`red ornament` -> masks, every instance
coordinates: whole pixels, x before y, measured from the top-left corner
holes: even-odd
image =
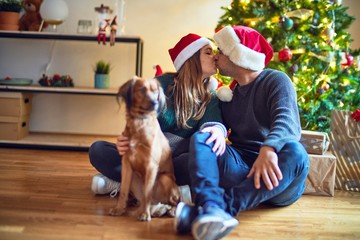
[[[341,65],[345,66],[351,66],[354,62],[354,57],[352,55],[348,54],[346,54],[345,57],[347,61],[347,62]]]
[[[351,116],[355,121],[360,123],[360,109],[358,109],[352,113]]]
[[[286,48],[282,49],[281,49],[278,54],[279,60],[282,62],[286,62],[292,59],[292,51],[290,49]]]

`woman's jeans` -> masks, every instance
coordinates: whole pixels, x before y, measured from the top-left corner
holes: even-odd
[[[278,183],[280,185],[269,191],[262,180],[260,189],[256,189],[254,185],[254,176],[247,178],[252,163],[257,159],[258,153],[243,150],[239,151],[228,145],[224,154],[218,157],[212,152],[211,148],[213,144],[208,145],[204,142],[211,134],[198,132],[192,136],[190,144],[190,151],[189,168],[192,189],[196,196],[195,203],[201,206],[208,201],[214,202],[234,216],[241,211],[252,209],[261,203],[268,204],[275,206],[286,206],[292,204],[300,198],[304,190],[309,168],[309,161],[307,153],[301,143],[295,141],[289,142],[277,153],[278,157],[278,164],[284,178]]]
[[[119,154],[115,144],[104,141],[95,141],[90,147],[89,152],[89,156],[90,162],[98,172],[111,179],[120,183],[121,179],[121,157]],[[185,139],[180,142],[176,142],[176,146],[171,146],[172,150],[172,154],[174,167],[174,171],[176,182],[179,186],[184,185],[190,185],[190,179],[188,169],[188,163],[189,155],[188,151],[189,143],[190,139]]]

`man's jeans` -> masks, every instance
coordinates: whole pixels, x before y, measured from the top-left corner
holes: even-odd
[[[254,185],[254,177],[247,178],[251,165],[257,157],[258,153],[243,150],[241,151],[236,150],[228,145],[224,154],[218,157],[211,150],[213,143],[208,145],[204,143],[211,133],[205,133],[197,132],[192,136],[190,145],[189,160],[189,169],[192,188],[196,196],[195,203],[201,206],[207,201],[213,201],[235,217],[240,211],[252,209],[262,203],[274,206],[286,206],[292,204],[300,198],[305,188],[305,183],[309,168],[309,161],[307,153],[301,143],[293,141],[288,143],[277,153],[278,157],[278,164],[284,178],[279,182],[279,186],[269,191],[262,180],[260,189],[256,189]]]

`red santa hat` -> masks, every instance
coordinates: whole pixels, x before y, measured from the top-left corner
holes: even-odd
[[[254,71],[258,71],[263,69],[273,57],[273,50],[271,46],[262,35],[255,30],[251,28],[243,26],[226,26],[214,34],[214,39],[217,43],[218,47],[224,55],[228,56],[231,61],[236,65]],[[232,91],[236,86],[237,83],[234,79],[229,87],[225,86],[218,88],[217,95],[221,101],[230,102],[233,95]]]
[[[268,63],[271,59],[273,55],[273,50],[271,46],[262,35],[255,30],[251,28],[243,26],[226,26],[219,31],[214,35],[214,39],[217,43],[218,47],[232,62],[238,66],[251,70],[256,71],[262,70]]]
[[[186,60],[187,60],[203,47],[208,44],[211,44],[211,41],[206,38],[200,36],[192,33],[191,33],[180,39],[180,40],[174,47],[168,50],[169,53],[175,67],[176,71],[178,71],[182,66]]]

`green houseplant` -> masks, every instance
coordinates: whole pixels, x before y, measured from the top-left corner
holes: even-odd
[[[94,66],[95,78],[95,88],[104,89],[105,89],[109,88],[110,82],[110,75],[109,75],[111,68],[111,64],[108,62],[103,61],[105,60],[99,60],[98,62],[97,60],[95,67]]]
[[[0,0],[0,30],[10,30],[15,31],[19,29],[19,20],[20,12],[22,8],[21,2],[18,0]]]

